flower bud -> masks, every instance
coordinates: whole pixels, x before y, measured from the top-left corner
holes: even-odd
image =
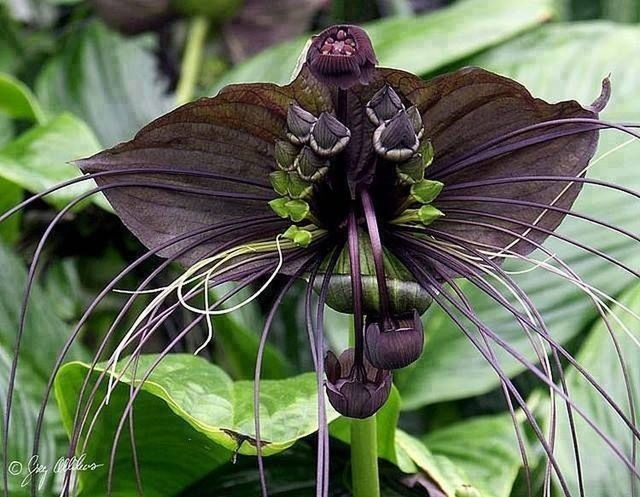
[[[287,123],[288,131],[287,135],[293,144],[300,145],[307,143],[309,139],[312,127],[317,120],[315,116],[293,102],[289,106],[287,114]]]
[[[385,85],[377,92],[373,96],[366,106],[366,112],[368,117],[373,124],[377,126],[395,116],[400,111],[405,109],[399,96],[391,86]]]
[[[350,130],[336,118],[330,114],[323,112],[311,128],[310,145],[314,152],[322,157],[329,157],[337,155],[345,148],[349,141],[351,136]]]
[[[275,154],[276,162],[279,168],[286,171],[290,171],[295,169],[294,162],[299,152],[299,148],[289,142],[282,140],[277,140],[275,144]]]
[[[327,162],[318,157],[308,146],[305,146],[297,157],[295,163],[296,170],[301,178],[307,181],[318,181],[325,175],[328,169]]]
[[[313,38],[306,57],[306,62],[312,74],[321,82],[328,85],[336,85],[344,90],[358,83],[365,85],[371,81],[377,61],[370,39],[364,30],[356,26],[348,25],[337,25],[328,28]]]
[[[329,350],[325,359],[325,367],[327,379],[326,386],[327,395],[331,404],[340,414],[352,418],[366,418],[376,413],[385,403],[390,393],[392,382],[392,375],[390,371],[376,369],[366,362],[359,366],[354,363],[354,349],[349,349],[341,354],[339,358]]]
[[[412,124],[406,111],[402,110],[391,119],[380,125],[374,132],[373,141],[374,147],[377,153],[389,161],[398,162],[404,161],[409,159],[417,152],[419,145],[419,141]]]
[[[424,127],[422,117],[419,112],[416,106],[412,106],[406,110],[409,119],[416,135],[419,140],[421,139],[424,133]]]
[[[367,324],[365,335],[365,349],[368,360],[375,367],[389,370],[403,368],[416,361],[422,353],[424,342],[423,326],[419,315],[415,310],[386,323],[371,319]]]

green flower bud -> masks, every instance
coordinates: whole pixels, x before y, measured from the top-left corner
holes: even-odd
[[[431,165],[434,159],[435,152],[432,143],[427,139],[420,147],[418,152],[422,159],[423,164],[425,168]]]
[[[283,196],[288,194],[289,190],[289,173],[282,171],[274,171],[269,176],[271,184],[275,192]]]
[[[299,152],[299,148],[289,142],[281,140],[277,140],[275,144],[275,156],[278,167],[285,171],[289,171],[295,169],[294,162]]]
[[[444,184],[438,181],[424,179],[412,185],[411,190],[411,196],[416,201],[423,204],[428,204],[435,200],[442,190],[444,186]]]
[[[422,180],[424,176],[424,172],[425,168],[421,156],[417,154],[408,160],[397,165],[396,168],[397,177],[400,182],[405,185],[411,185]]]
[[[309,246],[312,241],[313,237],[312,233],[310,231],[300,228],[296,225],[292,225],[287,229],[283,235],[283,237],[292,241],[297,245],[305,248]]]
[[[288,217],[294,222],[298,222],[302,221],[307,218],[310,212],[310,208],[308,203],[302,200],[296,199],[292,200],[288,200],[285,205]]]
[[[288,210],[286,206],[287,202],[291,200],[287,197],[278,198],[270,201],[268,203],[272,210],[280,217],[284,218],[288,218],[289,214]]]
[[[315,154],[312,149],[307,146],[305,146],[297,157],[295,163],[296,169],[301,178],[310,181],[318,181],[325,175],[328,170],[328,165],[327,161],[322,159]]]
[[[288,173],[288,192],[290,197],[296,199],[307,199],[311,197],[313,193],[313,185],[301,177],[296,171]]]
[[[420,222],[425,225],[429,225],[438,219],[444,216],[443,212],[431,205],[423,205],[418,211],[418,217]]]

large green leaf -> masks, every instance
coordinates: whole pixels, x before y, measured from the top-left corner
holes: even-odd
[[[626,497],[631,495],[631,472],[585,421],[578,417],[576,424],[585,484],[589,497]],[[577,356],[578,362],[592,375],[595,380],[631,419],[627,392],[619,357],[604,322],[600,319],[594,327]],[[630,460],[631,458],[633,437],[628,427],[577,370],[571,368],[567,374],[568,388],[572,399]],[[611,320],[615,335],[620,345],[621,355],[627,366],[630,392],[637,413],[640,402],[640,375],[638,339],[638,320],[618,307],[615,313],[633,334],[633,338],[626,334],[622,326]],[[572,492],[578,494],[572,441],[566,417],[562,416],[559,425],[557,439],[557,456],[560,466]],[[640,286],[636,285],[620,299],[625,306],[640,314]],[[640,429],[640,423],[636,417],[636,427]]]
[[[28,364],[24,364],[19,368],[12,400],[11,421],[8,444],[8,450],[9,489],[12,496],[26,496],[30,490],[29,484],[30,480],[27,467],[32,455],[36,421],[44,385],[42,378],[38,376]],[[13,350],[0,342],[0,418],[4,419],[9,373],[13,356]],[[44,428],[40,441],[38,457],[39,464],[52,468],[56,458],[56,453],[55,426],[50,426]],[[45,491],[49,488],[52,482],[52,473],[37,475],[39,485]],[[1,450],[0,452],[0,469],[5,467]],[[4,486],[0,482],[0,490]]]
[[[125,39],[96,22],[92,22],[72,37],[62,51],[44,68],[37,81],[36,92],[43,106],[52,113],[71,112],[79,116],[89,124],[105,147],[130,138],[145,124],[169,110],[173,102],[166,93],[168,84],[156,69],[156,62],[149,50],[151,38]]]
[[[425,15],[412,18],[390,18],[364,25],[371,37],[381,65],[403,69],[419,74],[427,73],[506,40],[549,19],[552,15],[552,2],[547,0],[525,0],[517,2],[506,0],[463,0],[450,7]],[[268,81],[282,84],[288,82],[307,37],[269,49],[232,70],[207,93],[214,94],[221,88],[229,83]]]
[[[22,200],[23,194],[22,188],[12,182],[0,178],[0,213],[7,211]],[[20,231],[21,213],[18,213],[3,223],[0,223],[0,241],[9,244],[16,242],[20,235]]]
[[[255,437],[253,414],[253,381],[234,381],[220,368],[196,356],[184,354],[171,354],[164,358],[143,385],[142,390],[165,402],[177,417],[189,423],[195,431],[202,433],[214,442],[232,451],[237,449],[244,454],[255,454],[255,446],[250,443]],[[315,374],[310,373],[282,380],[264,380],[261,384],[261,438],[265,445],[263,451],[265,455],[276,453],[292,445],[297,440],[317,430],[316,407],[317,394]],[[75,403],[79,385],[77,380],[85,374],[88,368],[86,364],[76,362],[65,365],[58,376],[56,391],[63,411],[68,412],[70,406]],[[139,362],[137,379],[152,364],[157,356],[143,356]],[[130,368],[120,381],[125,384],[138,381],[132,378]],[[330,420],[336,419],[337,414],[330,409],[328,416]],[[104,367],[97,367],[96,372],[104,371]]]
[[[56,357],[57,352],[61,349],[70,332],[68,326],[59,319],[54,311],[54,307],[44,294],[37,284],[33,290],[28,309],[25,330],[22,343],[20,359],[27,362],[42,379],[48,378]],[[13,350],[15,339],[15,335],[18,329],[20,307],[21,307],[26,276],[26,271],[21,260],[0,243],[0,342],[9,350]],[[78,347],[72,347],[69,357],[71,359],[84,357]]]
[[[587,104],[598,95],[602,78],[612,72],[613,98],[602,118],[611,120],[640,121],[640,96],[637,91],[640,72],[640,58],[636,57],[640,28],[602,23],[549,25],[478,57],[473,63],[520,80],[536,95],[551,101],[575,98]],[[498,377],[452,322],[436,309],[426,316],[427,343],[424,355],[417,364],[396,376],[405,407],[410,409],[434,402],[471,396],[491,390],[498,385]],[[574,286],[540,269],[513,277],[539,308],[554,338],[563,343],[575,336],[594,318],[595,312],[588,297]],[[612,295],[619,293],[634,278],[609,262],[555,239],[549,239],[545,246],[569,265],[589,283]],[[575,210],[637,233],[640,229],[640,220],[636,213],[637,201],[603,188],[585,187],[575,206]],[[640,254],[634,241],[600,227],[574,219],[566,219],[558,232],[604,251],[636,270],[640,265]],[[590,176],[640,190],[640,174],[637,167],[640,145],[637,141],[617,151],[598,163],[590,172]],[[536,357],[527,337],[508,313],[500,311],[493,302],[470,291],[470,297],[480,317],[507,341],[530,359]],[[629,139],[617,132],[602,132],[599,156]],[[524,369],[520,363],[501,353],[501,365],[511,377]],[[521,270],[524,265],[510,265]]]
[[[481,493],[482,497],[509,497],[514,482],[522,462],[511,416],[507,414],[493,416],[477,417],[431,433],[422,439],[433,454],[446,456],[466,473],[473,484]]]
[[[55,314],[51,300],[36,285],[29,304],[25,329],[19,356],[17,376],[14,391],[9,442],[9,463],[15,461],[10,482],[11,496],[29,492],[29,487],[21,486],[27,475],[27,465],[32,453],[37,415],[43,398],[43,392],[58,352],[69,335],[69,329]],[[4,410],[11,364],[14,358],[15,340],[26,273],[22,262],[0,243],[0,416]],[[45,423],[40,444],[39,461],[52,469],[56,458],[61,455],[61,446],[56,443],[57,435],[63,430],[55,406],[49,406],[45,418]],[[73,346],[68,358],[84,358],[80,346]],[[43,478],[43,492],[51,485],[53,474],[50,470]]]
[[[45,190],[66,180],[80,176],[80,171],[70,161],[92,155],[101,149],[93,134],[86,124],[69,114],[63,114],[45,124],[32,128],[0,149],[0,177],[35,193]],[[96,187],[92,181],[85,181],[58,191],[44,198],[57,207],[61,207],[81,193]],[[100,195],[95,197],[96,201],[106,209],[111,209],[105,199]]]
[[[44,115],[37,100],[28,87],[18,80],[7,74],[0,73],[0,113],[4,113],[14,118],[25,119],[42,123],[44,120]]]

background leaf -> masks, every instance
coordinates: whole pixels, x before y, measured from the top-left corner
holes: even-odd
[[[434,431],[423,438],[426,447],[434,454],[446,456],[467,474],[471,483],[480,491],[483,497],[508,497],[522,462],[511,416],[507,414],[492,416],[476,417],[468,421],[461,422],[446,428]]]
[[[14,118],[25,119],[41,123],[45,120],[45,116],[39,104],[29,88],[18,80],[7,74],[0,74],[0,111]]]
[[[68,40],[66,48],[48,63],[37,80],[36,92],[43,106],[51,113],[72,112],[87,122],[96,133],[103,147],[109,147],[119,142],[132,138],[137,130],[172,107],[173,101],[167,93],[167,81],[156,71],[156,64],[150,51],[150,38],[125,39],[96,22],[92,22]]]
[[[32,128],[8,144],[0,150],[0,176],[34,193],[40,192],[64,181],[81,175],[80,170],[69,161],[92,155],[101,149],[90,129],[83,122],[69,114],[62,114],[46,124]],[[44,199],[60,209],[78,195],[96,187],[92,180],[79,183],[48,195]],[[110,209],[109,205],[100,193],[94,200],[105,209]]]
[[[381,66],[398,68],[419,74],[424,74],[505,40],[550,19],[553,13],[551,0],[529,0],[517,2],[506,0],[496,0],[489,2],[482,0],[462,0],[449,7],[426,15],[410,18],[391,18],[363,25],[371,37]],[[282,84],[289,82],[299,55],[307,40],[307,36],[301,39],[266,50],[257,56],[231,70],[206,93],[213,96],[224,86],[231,83],[264,81]]]
[[[593,430],[581,418],[577,418],[576,423],[585,484],[589,497],[626,497],[631,495],[631,475],[629,470]],[[581,365],[594,377],[596,381],[631,419],[627,393],[619,358],[604,321],[600,320],[593,328],[576,358]],[[631,458],[633,437],[628,427],[611,408],[607,407],[603,399],[575,368],[570,368],[566,376],[572,400],[586,412],[587,416],[611,438],[627,457]],[[640,399],[640,369],[637,365],[638,353],[637,334],[638,320],[618,307],[615,313],[634,335],[633,339],[624,332],[621,326],[612,321],[616,338],[619,344],[623,359],[628,366],[630,394],[637,412]],[[570,492],[578,492],[571,438],[566,415],[562,415],[559,423],[557,443],[559,464],[568,481]],[[620,299],[624,305],[637,312],[640,308],[640,286],[636,285]],[[640,424],[636,416],[636,427],[640,429]]]
[[[640,28],[615,26],[608,23],[586,23],[574,25],[549,25],[473,59],[472,63],[511,77],[523,83],[535,95],[550,101],[575,98],[587,104],[598,95],[602,78],[612,72],[613,97],[602,119],[625,121],[640,119],[640,96],[636,90],[640,73],[640,59],[634,56],[640,34]],[[424,354],[417,364],[396,375],[405,408],[411,409],[435,402],[467,397],[486,392],[498,386],[498,376],[451,321],[434,307],[425,319],[427,342]],[[537,305],[555,339],[563,344],[580,333],[596,314],[587,296],[571,284],[541,269],[513,277]],[[606,261],[551,237],[545,243],[546,247],[569,265],[589,283],[610,294],[617,295],[634,277]],[[633,240],[582,221],[566,218],[558,232],[597,248],[633,268],[640,267],[640,255]],[[576,211],[624,228],[634,233],[640,232],[640,218],[630,209],[619,208],[626,195],[595,187],[585,187],[574,207]],[[640,151],[640,143],[635,142],[613,153],[591,169],[589,176],[639,190],[640,177],[637,173],[637,158]],[[526,336],[508,313],[499,311],[493,301],[470,291],[478,315],[512,345],[531,359],[535,356]],[[620,133],[605,130],[600,136],[599,156],[629,139]],[[511,377],[524,369],[518,362],[500,353],[501,365]],[[509,269],[524,269],[524,265],[511,264]]]

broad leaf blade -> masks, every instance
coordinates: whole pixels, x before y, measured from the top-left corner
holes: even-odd
[[[96,22],[92,22],[68,41],[65,49],[44,68],[37,81],[36,92],[44,107],[52,113],[71,112],[85,120],[96,133],[103,146],[109,146],[132,137],[136,131],[153,119],[170,110],[173,104],[172,99],[166,94],[167,82],[156,72],[156,64],[150,51],[147,37],[127,40]]]
[[[613,331],[620,347],[621,357],[628,369],[630,393],[627,392],[620,360],[609,332],[603,320],[598,320],[576,358],[583,367],[631,419],[628,394],[632,399],[637,413],[640,397],[640,368],[638,364],[638,347],[637,342],[638,320],[618,307],[614,312],[634,337],[629,336],[615,320],[611,320]],[[577,432],[583,469],[584,483],[590,497],[626,497],[631,495],[631,472],[584,420],[576,416]],[[571,368],[567,374],[568,389],[572,399],[585,413],[628,458],[632,458],[632,441],[634,437],[629,428],[576,369]],[[557,455],[560,466],[572,492],[578,493],[578,483],[575,477],[575,463],[572,441],[566,415],[562,415],[559,426],[557,440]],[[636,314],[640,311],[640,286],[636,285],[619,300]],[[640,423],[636,416],[636,428],[640,428]]]
[[[69,162],[95,153],[101,148],[94,135],[84,122],[68,114],[63,114],[43,125],[32,128],[8,144],[0,150],[0,177],[13,183],[33,193],[38,193],[67,180],[80,176],[80,170]],[[57,191],[44,199],[60,209],[80,194],[96,187],[95,182],[88,180]],[[101,194],[95,196],[96,202],[107,210],[111,208]]]

